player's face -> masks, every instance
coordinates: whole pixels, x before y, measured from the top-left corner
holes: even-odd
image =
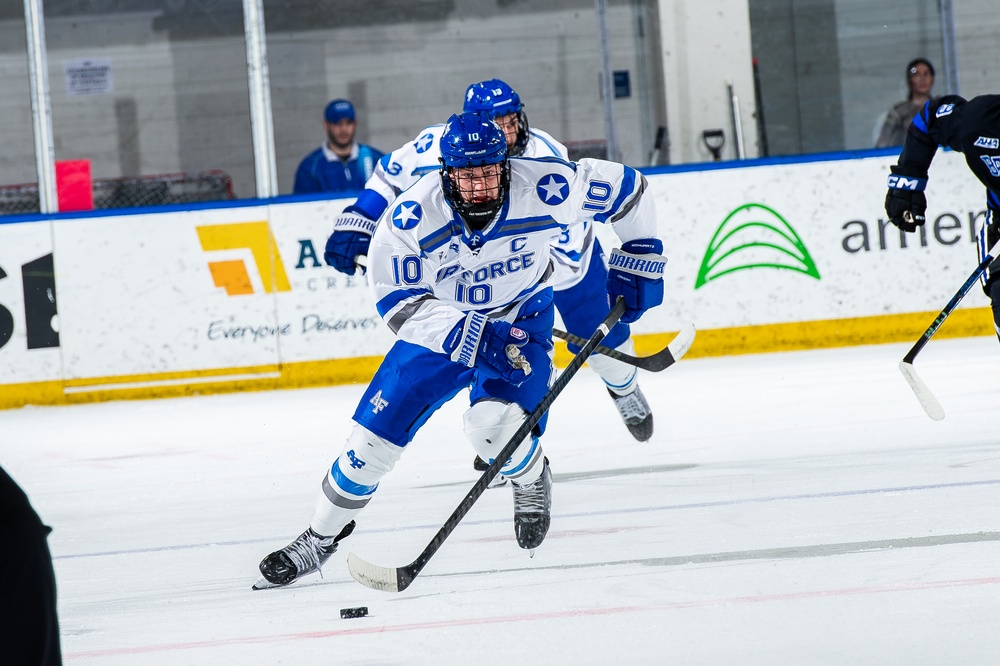
[[[909,78],[910,85],[914,94],[924,96],[929,95],[934,81],[934,77],[931,73],[929,68],[924,63],[919,63],[910,69]]]
[[[326,123],[328,138],[332,147],[343,149],[349,147],[353,143],[356,127],[356,122],[348,119],[343,119],[335,123]]]
[[[491,164],[481,166],[458,168],[451,169],[452,185],[464,203],[484,203],[497,200],[500,196],[500,190],[502,171],[502,164]]]
[[[517,140],[519,127],[519,116],[515,113],[505,115],[496,117],[494,121],[505,133],[508,149],[513,148]]]

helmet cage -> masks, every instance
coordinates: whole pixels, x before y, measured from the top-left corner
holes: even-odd
[[[528,134],[529,126],[526,114],[522,107],[517,113],[517,119],[518,125],[517,136],[514,145],[508,147],[508,155],[517,157],[523,155],[528,142]]]
[[[504,204],[509,194],[510,182],[510,172],[505,159],[500,165],[499,179],[495,197],[488,200],[477,202],[464,200],[462,193],[462,181],[470,177],[461,172],[470,167],[451,167],[443,165],[441,170],[442,178],[442,187],[445,200],[449,205],[462,219],[470,229],[479,231],[486,227],[494,218]]]

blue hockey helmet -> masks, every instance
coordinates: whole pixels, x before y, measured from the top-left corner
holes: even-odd
[[[498,79],[491,79],[470,85],[466,92],[463,111],[468,112],[476,112],[485,113],[492,117],[520,112],[523,107],[519,95],[506,83]]]
[[[507,144],[505,134],[488,116],[477,113],[464,113],[460,115],[452,115],[446,124],[440,141],[442,185],[446,201],[472,229],[482,229],[492,220],[507,198],[510,178],[507,157]],[[489,167],[497,164],[494,170],[483,170],[477,174],[469,170],[474,167]],[[490,187],[483,189],[483,183],[488,183]]]
[[[494,119],[512,115],[517,122],[516,137],[513,143],[508,145],[508,151],[511,156],[519,156],[523,153],[527,144],[529,127],[523,103],[515,90],[501,79],[491,79],[469,85],[466,91],[463,111],[468,112],[478,112],[483,113]]]
[[[503,163],[507,158],[507,147],[504,134],[491,118],[476,112],[450,116],[440,140],[441,157],[445,167],[456,168]]]

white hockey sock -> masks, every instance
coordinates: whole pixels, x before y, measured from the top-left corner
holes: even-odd
[[[619,395],[626,395],[632,392],[636,385],[637,371],[635,367],[626,363],[608,357],[595,352],[589,358],[587,362],[591,367],[604,381],[610,390]],[[630,337],[615,349],[630,356],[635,356],[634,343]]]
[[[466,435],[481,458],[488,462],[493,460],[518,430],[528,415],[516,404],[490,400],[476,402],[464,415],[464,428]],[[519,484],[530,483],[540,476],[543,468],[541,463],[543,456],[541,447],[536,437],[529,435],[520,444],[502,469],[503,475]]]
[[[379,437],[356,423],[340,457],[327,471],[316,500],[314,512],[310,525],[314,531],[323,536],[337,535],[345,525],[356,517],[370,500],[383,476],[391,470],[402,454],[403,449]]]

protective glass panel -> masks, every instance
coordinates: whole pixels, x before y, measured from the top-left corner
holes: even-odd
[[[118,208],[255,196],[242,7],[241,0],[120,0],[112,2],[45,1],[44,6],[57,176],[91,172],[94,208]],[[66,170],[59,169],[62,161],[71,164]]]
[[[756,79],[758,83],[758,112],[763,121],[758,139],[761,155],[789,155],[876,147],[884,123],[892,108],[909,98],[907,64],[912,58],[923,57],[933,64],[936,74],[930,94],[939,95],[946,93],[941,18],[938,0],[886,0],[874,3],[863,0],[749,0]],[[888,138],[880,146],[901,145],[902,133],[887,131]],[[908,104],[902,104],[893,114],[907,113]],[[913,105],[923,106],[919,98]]]
[[[33,128],[23,2],[0,3],[0,78],[6,93],[0,97],[0,185],[0,214],[38,213],[39,207],[33,136]]]
[[[382,151],[392,150],[459,110],[468,84],[496,76],[519,91],[531,124],[569,146],[570,157],[608,156],[638,167],[668,162],[664,136],[677,145],[697,142],[702,129],[683,120],[667,128],[667,105],[683,106],[685,90],[664,89],[664,67],[681,44],[662,43],[658,31],[665,11],[682,35],[685,12],[662,0],[379,0],[264,0],[264,11],[279,192],[290,193],[299,161],[327,140],[322,111],[331,98],[351,99],[357,112],[357,139]],[[56,160],[85,162],[93,181],[93,205],[98,208],[245,197],[256,195],[242,1],[238,0],[45,0],[44,11]],[[747,157],[800,154],[875,147],[885,115],[908,95],[906,64],[918,55],[935,67],[934,95],[959,90],[968,97],[995,89],[995,36],[1000,30],[1000,5],[990,0],[951,3],[934,0],[747,0],[756,87],[754,123],[745,117]],[[0,157],[0,187],[36,181],[22,2],[0,3],[0,68],[9,93],[0,104],[3,153]],[[957,75],[951,82],[946,74],[943,6],[954,20]],[[607,46],[612,80],[610,105],[602,98],[602,46]],[[38,210],[29,193],[21,208],[13,212]],[[608,30],[597,29],[602,4]],[[749,63],[732,63],[733,72],[749,70]],[[686,76],[692,81],[702,80],[696,66]],[[683,160],[710,158],[700,150]],[[604,121],[609,110],[614,118],[609,130]],[[711,103],[729,105],[720,93]],[[719,85],[718,71],[705,85]],[[746,21],[736,10],[731,21]]]
[[[606,155],[599,40],[593,0],[392,0],[376,3],[356,3],[343,0],[290,0],[278,8],[265,5],[265,13],[279,191],[292,192],[295,172],[301,160],[325,141],[324,108],[331,99],[348,98],[355,107],[357,140],[386,153],[413,139],[425,126],[446,121],[451,114],[461,112],[464,93],[469,84],[492,78],[502,79],[519,93],[531,124],[569,146],[572,157]],[[651,103],[656,96],[652,78],[644,1],[608,2],[608,32],[617,89],[614,107],[621,159],[637,166],[647,164],[657,130]]]

